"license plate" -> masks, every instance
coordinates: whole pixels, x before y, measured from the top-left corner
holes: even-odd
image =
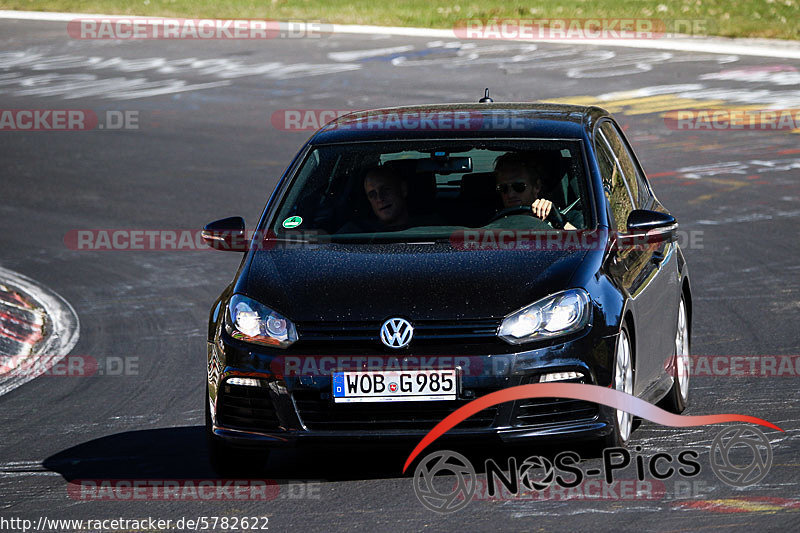
[[[333,372],[333,398],[336,403],[411,401],[456,400],[458,385],[458,377],[457,370],[447,370],[367,371],[359,372]]]

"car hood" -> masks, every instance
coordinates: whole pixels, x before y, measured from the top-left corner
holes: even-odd
[[[254,252],[234,290],[257,300],[296,322],[325,321],[374,321],[399,316],[417,320],[499,318],[546,295],[568,288],[568,283],[587,252],[583,250],[527,251],[458,251],[447,245],[431,244],[353,245],[327,244],[315,249],[280,249]]]

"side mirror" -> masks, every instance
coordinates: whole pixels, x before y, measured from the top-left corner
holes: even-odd
[[[248,244],[245,231],[245,222],[243,218],[238,216],[226,218],[209,223],[203,228],[202,235],[203,240],[211,247],[218,250],[227,251],[246,251],[248,248]]]
[[[668,214],[656,211],[644,210],[633,210],[629,215],[626,225],[629,235],[637,239],[642,238],[648,243],[655,243],[672,240],[675,236],[678,224],[675,218]]]

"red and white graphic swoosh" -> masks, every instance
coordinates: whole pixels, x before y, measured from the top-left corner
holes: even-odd
[[[643,400],[617,390],[593,385],[569,383],[539,383],[512,387],[485,395],[461,407],[438,423],[419,443],[411,453],[405,463],[403,470],[404,473],[413,461],[424,449],[449,430],[476,413],[498,404],[516,400],[532,398],[564,398],[588,401],[625,411],[634,415],[665,426],[676,427],[691,427],[729,422],[748,422],[783,431],[781,428],[765,420],[753,416],[736,414],[725,414],[690,416],[673,414]]]

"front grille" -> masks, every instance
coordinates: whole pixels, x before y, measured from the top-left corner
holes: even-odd
[[[471,400],[400,402],[335,404],[330,397],[330,393],[317,390],[297,390],[292,395],[300,418],[309,430],[429,430],[451,413],[467,403]],[[497,405],[474,415],[457,426],[463,429],[477,429],[490,427],[493,423],[497,412]],[[493,391],[473,389],[476,397]]]
[[[433,320],[411,321],[414,329],[413,343],[447,341],[454,339],[469,341],[496,340],[496,332],[499,324],[497,320],[489,319],[485,320],[467,320],[447,321]],[[380,342],[379,333],[383,322],[311,322],[296,324],[299,340],[311,342],[362,341]]]
[[[596,418],[599,412],[597,404],[580,400],[561,398],[535,398],[515,401],[512,422],[515,427],[530,427],[554,425],[573,422],[590,421]],[[539,375],[528,378],[527,383],[539,383]],[[564,381],[564,383],[585,383],[584,379],[576,379],[574,380]]]
[[[280,425],[268,393],[268,388],[259,387],[223,384],[217,405],[218,421],[220,425],[227,428],[254,431],[268,431],[277,430]]]

